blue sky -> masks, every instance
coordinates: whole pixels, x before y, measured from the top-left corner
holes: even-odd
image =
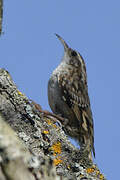
[[[51,1],[47,0],[42,1],[26,0],[17,1],[15,0],[4,2],[4,9],[3,30],[4,34],[0,38],[0,67],[7,69],[12,76],[19,89],[31,99],[32,99],[41,105],[45,109],[50,110],[47,98],[47,83],[51,73],[56,67],[59,64],[63,54],[63,47],[55,36],[54,33],[61,35],[70,46],[80,52],[85,60],[87,68],[89,93],[90,97],[94,120],[95,132],[95,141],[96,157],[95,161],[101,170],[106,176],[108,179],[112,180],[117,179],[117,175],[119,171],[120,151],[120,129],[119,105],[120,95],[119,97],[120,87],[119,79],[120,75],[120,38],[120,0],[102,0],[98,1],[94,0],[89,1],[83,0],[76,1],[70,0]]]

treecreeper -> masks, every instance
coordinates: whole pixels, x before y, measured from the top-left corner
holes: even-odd
[[[91,109],[89,96],[88,93],[87,76],[85,63],[80,53],[75,50],[71,49],[63,39],[57,34],[56,35],[63,45],[64,47],[64,55],[60,63],[56,69],[53,72],[48,82],[48,99],[52,112],[63,117],[65,119],[62,123],[65,133],[78,141],[80,145],[80,148],[87,149],[88,153],[91,158],[92,151],[94,156],[95,156],[94,142],[94,129],[92,113]]]

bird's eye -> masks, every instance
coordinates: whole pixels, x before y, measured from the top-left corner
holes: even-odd
[[[77,55],[76,51],[72,51],[71,54],[73,56],[77,56]]]

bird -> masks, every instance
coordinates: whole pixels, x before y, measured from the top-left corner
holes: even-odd
[[[78,141],[80,148],[87,148],[88,152],[89,152],[90,156],[92,156],[92,152],[95,158],[94,137],[94,130],[93,117],[91,109],[90,101],[88,93],[87,74],[86,70],[86,66],[83,58],[80,53],[73,49],[69,47],[67,43],[65,41],[60,35],[56,34],[55,34],[62,44],[64,48],[64,55],[60,63],[57,68],[53,71],[48,81],[48,99],[49,105],[53,113],[59,115],[65,119],[62,123],[65,133],[74,139]]]

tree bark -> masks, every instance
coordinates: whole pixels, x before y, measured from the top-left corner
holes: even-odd
[[[0,69],[0,180],[42,180],[78,180],[82,180],[86,179],[93,180],[105,179],[103,175],[100,172],[97,166],[88,157],[88,152],[84,152],[84,150],[80,150],[73,146],[70,142],[62,129],[60,119],[48,112],[42,111],[39,105],[31,101],[23,94],[18,90],[11,77],[9,73],[5,69]]]

